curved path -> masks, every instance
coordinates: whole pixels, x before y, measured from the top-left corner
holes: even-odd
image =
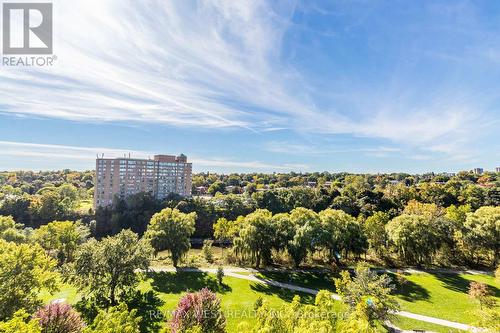
[[[257,272],[256,270],[243,268],[224,268],[225,275],[254,282],[290,290],[314,295],[318,293],[318,289],[307,288],[287,283],[279,282],[274,280],[259,278],[252,274],[246,275],[240,273],[252,273]],[[481,332],[482,330],[476,327],[461,323],[446,320],[404,311],[397,311],[396,315],[416,320],[430,323],[465,331],[474,332]],[[216,273],[217,269],[211,268],[181,268],[177,270],[185,272],[195,272]],[[151,271],[160,272],[160,271],[169,272],[176,272],[176,268],[150,268]],[[340,296],[336,294],[332,294],[332,298],[336,300],[341,300]]]

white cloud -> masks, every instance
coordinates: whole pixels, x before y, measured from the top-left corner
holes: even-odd
[[[78,161],[79,169],[84,168],[93,168],[96,156],[103,154],[107,158],[112,158],[124,156],[130,156],[134,158],[151,158],[156,154],[151,152],[143,151],[97,147],[85,147],[45,144],[26,143],[22,142],[0,141],[0,150],[5,161],[10,157],[18,159],[42,159],[57,163],[60,168]],[[302,164],[272,164],[259,161],[238,161],[221,158],[215,158],[209,159],[192,156],[188,156],[188,160],[193,163],[194,170],[232,170],[237,169],[245,171],[251,171],[255,170],[266,171],[303,171],[309,169],[309,166]]]
[[[295,9],[294,2],[279,5],[273,1],[255,0],[144,1],[120,0],[55,0],[55,50],[58,60],[53,68],[3,67],[0,73],[0,98],[4,111],[15,114],[101,122],[119,121],[157,123],[179,126],[214,128],[243,128],[253,131],[270,132],[284,128],[311,133],[338,134],[380,138],[416,146],[424,146],[443,139],[453,141],[467,130],[472,122],[479,116],[474,102],[457,99],[461,91],[435,98],[416,108],[405,84],[400,88],[389,88],[382,96],[352,87],[352,96],[347,97],[355,107],[351,113],[317,106],[314,101],[314,90],[295,68],[281,60],[284,36],[292,24],[291,19]],[[331,95],[337,91],[324,91]]]

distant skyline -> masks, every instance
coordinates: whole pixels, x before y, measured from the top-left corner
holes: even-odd
[[[195,171],[238,172],[341,171],[367,173],[388,172],[454,172],[481,167],[490,172],[500,165],[500,3],[496,1],[330,1],[252,1],[206,0],[200,1],[54,0],[54,12],[56,64],[52,67],[0,67],[0,170],[93,169],[96,154],[114,157],[130,153],[135,157],[147,157],[156,154],[186,154]]]

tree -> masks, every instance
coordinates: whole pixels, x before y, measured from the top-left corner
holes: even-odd
[[[214,233],[214,237],[219,240],[222,246],[226,243],[232,241],[238,231],[236,227],[235,229],[236,223],[225,218],[219,218],[215,224],[213,225]]]
[[[224,315],[221,310],[220,301],[215,294],[206,288],[205,288],[197,292],[187,294],[179,300],[177,307],[170,322],[171,333],[183,333],[198,326],[200,333],[225,333],[226,320]]]
[[[241,324],[238,328],[238,332],[273,333],[294,333],[298,332],[311,333],[315,333],[319,332],[326,333],[331,333],[336,332],[336,319],[332,297],[331,293],[321,289],[316,296],[314,305],[306,305],[302,304],[298,295],[294,297],[291,303],[286,303],[278,310],[272,308],[265,302],[261,304],[257,307],[257,320],[255,326],[251,330],[248,324]]]
[[[212,250],[213,241],[207,239],[203,241],[202,253],[205,260],[209,263],[213,263],[214,258],[213,255],[213,248]]]
[[[218,283],[221,287],[223,284],[223,279],[225,274],[224,273],[223,267],[219,266],[217,269],[216,276]]]
[[[195,229],[194,227],[196,218],[196,213],[185,214],[176,209],[165,208],[160,212],[153,215],[150,222],[145,236],[149,239],[156,253],[163,250],[168,250],[171,255],[174,267],[177,267],[179,259],[180,259],[190,250],[190,236],[194,233]]]
[[[295,231],[293,238],[287,245],[287,250],[294,262],[295,267],[298,267],[302,261],[306,258],[308,252],[313,252],[317,247],[321,245],[322,239],[322,230],[319,215],[311,210],[304,208],[295,208],[290,214],[290,221],[294,227]]]
[[[254,212],[246,216],[240,227],[239,236],[234,241],[234,248],[237,254],[241,254],[245,256],[249,254],[254,262],[255,260],[256,267],[260,267],[261,261],[266,265],[271,262],[271,252],[273,245],[272,241],[275,233],[274,227],[272,223],[272,213],[267,210],[258,209]]]
[[[223,182],[219,181],[217,181],[215,182],[209,186],[208,190],[207,190],[210,195],[215,196],[215,194],[219,193],[223,194],[224,192],[225,194],[226,186]]]
[[[76,253],[71,279],[79,286],[80,290],[84,290],[89,294],[99,299],[109,302],[113,305],[116,304],[116,296],[118,293],[123,294],[131,290],[137,285],[138,281],[136,270],[144,270],[148,269],[153,251],[148,241],[144,239],[139,240],[138,235],[129,230],[124,230],[115,236],[109,236],[99,241],[92,239],[82,245]]]
[[[493,308],[496,303],[495,299],[493,298],[493,294],[485,283],[472,281],[469,286],[468,294],[470,298],[475,299],[479,303],[481,310],[484,307],[489,308]]]
[[[81,333],[85,325],[80,317],[79,313],[74,310],[71,305],[62,303],[52,303],[40,309],[36,312],[34,317],[38,319],[38,323],[42,328],[42,333]]]
[[[343,271],[340,278],[334,280],[337,292],[342,298],[342,302],[348,306],[348,313],[358,319],[363,318],[369,323],[372,328],[377,323],[381,323],[393,317],[395,311],[399,309],[397,301],[390,295],[394,287],[389,277],[385,274],[378,276],[375,272],[371,271],[368,265],[360,262],[355,269],[355,278],[351,277],[348,271]]]
[[[383,212],[376,212],[375,214],[367,218],[364,225],[365,232],[368,238],[369,246],[379,257],[383,254],[387,244],[387,236],[385,226],[389,221],[390,217],[387,213]]]
[[[0,216],[0,239],[3,239],[7,241],[17,243],[21,243],[26,242],[26,236],[22,229],[24,224],[19,224],[15,222],[12,216]]]
[[[0,240],[0,320],[11,318],[16,311],[23,308],[30,312],[34,311],[41,303],[39,296],[42,289],[45,289],[51,292],[56,290],[57,273],[54,272],[56,262],[48,256],[45,252],[39,245],[25,244],[17,244]]]
[[[478,257],[478,255],[481,250],[485,250],[492,254],[492,267],[500,260],[500,207],[494,207],[486,206],[480,208],[473,213],[468,213],[464,226],[464,231],[463,238],[465,243],[476,251],[475,255]]]
[[[74,254],[78,246],[87,240],[90,233],[89,228],[83,225],[79,222],[67,221],[53,221],[46,225],[44,225],[34,231],[33,236],[34,241],[42,246],[46,250],[54,255],[54,257],[59,259],[60,263],[71,262],[74,258]]]
[[[326,210],[320,212],[319,217],[321,221],[322,245],[328,250],[330,258],[339,263],[340,253],[344,252],[345,256],[350,252],[358,254],[363,253],[367,247],[367,240],[361,226],[355,218],[341,210],[326,209]]]
[[[41,327],[38,322],[38,320],[34,319],[29,320],[29,315],[23,308],[14,314],[12,319],[8,321],[4,322],[0,322],[0,333],[42,333]]]
[[[432,224],[432,220],[427,217],[420,215],[409,215],[403,214],[392,219],[386,226],[386,231],[390,241],[394,244],[401,258],[408,263],[415,263],[420,264],[425,263],[429,263],[440,244],[436,227]]]
[[[141,317],[137,316],[137,310],[135,309],[129,311],[125,303],[121,303],[118,305],[105,310],[100,310],[92,325],[85,329],[83,333],[140,333],[140,327]]]

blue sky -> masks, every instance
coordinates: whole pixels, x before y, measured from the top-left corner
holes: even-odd
[[[259,1],[203,0],[198,1],[54,0],[55,52],[58,59],[53,67],[0,67],[0,170],[29,169],[92,169],[97,152],[112,157],[128,152],[137,157],[147,157],[156,153],[185,154],[194,162],[194,171],[242,172],[249,171],[273,172],[306,171],[396,172],[456,171],[481,166],[490,170],[500,165],[500,3],[496,1]]]

